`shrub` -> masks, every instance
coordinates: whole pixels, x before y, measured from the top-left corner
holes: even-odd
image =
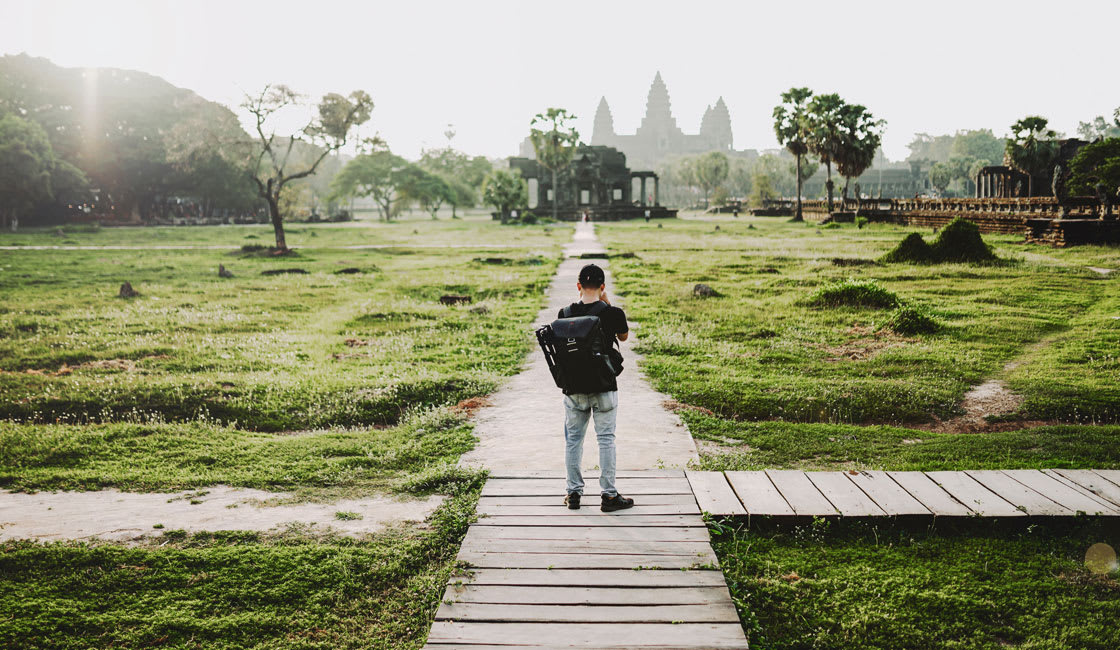
[[[983,241],[977,225],[971,221],[958,217],[944,227],[933,244],[927,244],[919,233],[910,233],[898,246],[883,257],[882,261],[892,263],[986,263],[998,261],[990,246]]]
[[[977,224],[959,217],[953,220],[941,230],[931,247],[935,261],[944,262],[980,263],[993,261],[997,259],[990,246],[983,241]]]
[[[897,309],[883,326],[897,333],[907,335],[934,333],[941,328],[941,324],[936,321],[922,310],[909,306],[902,306]]]
[[[899,297],[873,280],[859,280],[850,279],[820,288],[808,299],[809,305],[821,307],[835,307],[844,306],[886,309],[897,307],[902,303]]]
[[[860,216],[855,218],[855,224],[857,229],[861,229],[866,226],[869,222],[867,218],[862,216]]]
[[[932,250],[919,233],[910,233],[892,250],[882,257],[881,261],[888,263],[928,263],[932,261]]]

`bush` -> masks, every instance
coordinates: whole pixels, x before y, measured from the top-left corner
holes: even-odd
[[[993,261],[997,259],[990,246],[983,241],[977,224],[959,217],[953,220],[941,230],[931,248],[936,262],[944,262],[980,263]]]
[[[810,305],[820,307],[835,307],[844,306],[889,309],[899,306],[901,302],[899,297],[873,280],[857,280],[849,279],[834,284],[819,288],[808,300]]]
[[[855,218],[855,224],[857,229],[861,229],[865,227],[869,222],[866,217],[859,216]]]
[[[884,263],[927,263],[932,262],[932,250],[919,233],[909,233],[896,247],[881,258]]]
[[[894,249],[883,256],[882,261],[890,263],[988,263],[998,261],[990,246],[983,241],[977,224],[959,217],[952,221],[941,230],[933,244],[927,244],[919,233],[911,233]]]
[[[887,322],[884,327],[892,330],[897,333],[905,335],[924,334],[934,333],[941,328],[941,324],[920,309],[908,306],[902,306],[895,311]]]

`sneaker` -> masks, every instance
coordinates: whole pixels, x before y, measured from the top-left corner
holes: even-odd
[[[613,497],[609,497],[605,495],[602,496],[601,510],[604,512],[611,512],[630,508],[634,506],[634,500],[631,498],[626,498],[619,494]]]
[[[565,498],[564,502],[570,510],[577,510],[580,508],[581,494],[577,492],[569,492]]]

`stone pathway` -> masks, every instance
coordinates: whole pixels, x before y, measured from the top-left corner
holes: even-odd
[[[129,493],[113,489],[85,492],[40,492],[32,494],[0,491],[0,540],[25,539],[48,541],[75,539],[98,539],[127,542],[143,537],[161,536],[164,531],[181,529],[190,532],[237,530],[265,531],[282,529],[291,525],[314,526],[313,530],[325,532],[329,529],[350,536],[362,536],[405,521],[422,521],[441,504],[443,497],[435,496],[418,500],[401,500],[385,496],[342,500],[330,504],[306,503],[262,507],[258,503],[286,498],[288,494],[222,486],[214,486],[177,493]],[[346,519],[338,519],[338,512],[346,513]]]
[[[563,470],[563,395],[553,382],[542,353],[534,346],[525,369],[491,397],[492,405],[477,414],[475,433],[480,440],[476,447],[461,458],[460,465],[486,468],[494,471]],[[626,368],[619,378],[619,412],[616,432],[618,469],[684,468],[690,460],[697,459],[696,445],[680,418],[663,406],[666,396],[652,389],[638,365],[641,358],[632,348],[633,341],[642,335],[631,322],[631,337],[622,346]],[[579,270],[585,263],[595,262],[606,271],[608,295],[613,304],[625,308],[624,301],[616,294],[607,259],[580,259],[581,255],[606,253],[595,236],[593,224],[579,223],[574,238],[564,251],[564,258],[547,293],[547,302],[535,321],[537,326],[555,319],[560,308],[579,298],[575,287]],[[584,449],[584,468],[598,467],[598,449],[590,423]]]

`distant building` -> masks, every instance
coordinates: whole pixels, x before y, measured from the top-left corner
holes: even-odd
[[[645,115],[636,133],[629,135],[617,134],[614,129],[613,118],[605,96],[601,98],[594,119],[591,145],[612,147],[623,152],[633,166],[652,169],[669,157],[719,151],[734,155],[732,130],[729,111],[722,97],[707,108],[703,116],[698,134],[686,134],[678,125],[672,113],[670,99],[666,85],[658,71],[648,92]],[[535,152],[527,138],[521,145],[520,152],[521,157],[532,158]]]
[[[557,173],[557,188],[552,188],[552,173],[533,159],[526,157],[510,157],[510,168],[518,170],[528,183],[529,207],[542,217],[551,214],[553,200],[557,202],[558,216],[562,219],[577,220],[586,212],[594,220],[612,220],[638,218],[664,218],[676,216],[676,211],[660,206],[658,175],[651,171],[631,171],[627,165],[625,154],[611,147],[579,145],[570,165]]]

